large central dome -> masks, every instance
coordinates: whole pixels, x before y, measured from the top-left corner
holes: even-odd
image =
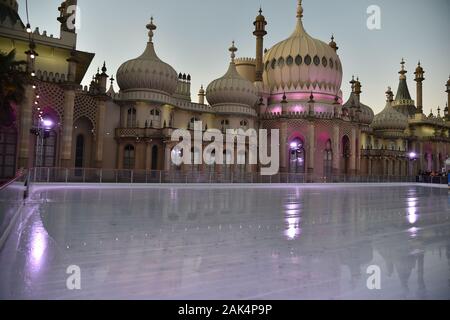
[[[149,37],[150,39],[144,52],[140,57],[128,61],[121,65],[117,73],[117,79],[119,86],[122,91],[135,91],[144,90],[171,95],[176,91],[178,80],[177,72],[168,64],[164,62],[157,56],[152,39],[153,37],[153,32],[156,28],[152,20],[147,26],[149,30]]]
[[[336,52],[338,48],[333,41],[329,44],[317,39],[312,38],[304,29],[302,20],[303,14],[302,1],[300,0],[298,5],[296,29],[290,37],[272,47],[266,54],[264,60],[265,73],[263,77],[265,85],[269,87],[272,94],[287,92],[311,92],[328,95],[332,99],[339,94],[342,82],[342,77],[343,73],[340,59]]]

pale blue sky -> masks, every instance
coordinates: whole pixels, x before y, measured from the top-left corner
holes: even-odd
[[[124,61],[139,56],[143,51],[148,38],[145,26],[152,14],[158,27],[154,40],[159,57],[171,65],[179,72],[192,74],[193,80],[192,96],[195,102],[200,84],[207,84],[225,73],[229,60],[228,47],[234,38],[239,49],[238,56],[255,56],[255,41],[253,35],[253,21],[261,4],[268,23],[267,29],[269,33],[265,40],[266,49],[288,37],[294,29],[297,0],[191,0],[187,1],[173,0],[78,0],[82,14],[77,49],[97,53],[84,83],[88,83],[96,68],[106,60],[109,74],[114,73]],[[346,100],[348,96],[350,79],[353,74],[360,76],[363,87],[362,100],[377,112],[381,111],[385,103],[384,93],[388,85],[397,90],[399,63],[403,56],[407,60],[408,78],[411,93],[415,100],[415,85],[413,73],[419,59],[425,69],[427,79],[424,85],[424,102],[426,114],[432,107],[435,113],[438,106],[445,107],[446,95],[444,86],[450,74],[450,0],[304,0],[304,25],[310,35],[327,42],[333,32],[340,48],[339,52],[344,68],[344,78],[343,89]],[[31,24],[51,34],[58,35],[57,8],[62,0],[29,0]],[[380,6],[382,15],[382,29],[378,31],[369,31],[366,26],[366,8],[372,4]],[[19,0],[21,16],[25,19],[25,0]]]

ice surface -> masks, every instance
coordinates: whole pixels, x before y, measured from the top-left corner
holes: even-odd
[[[22,212],[17,226],[0,253],[0,299],[7,299],[250,299],[450,299],[450,197],[447,189],[412,186],[329,186],[252,188],[170,187],[133,189],[61,188],[37,190]],[[66,286],[67,269],[71,264],[81,267],[81,290],[69,291]],[[367,267],[375,264],[381,268],[381,290],[368,290],[367,285]]]

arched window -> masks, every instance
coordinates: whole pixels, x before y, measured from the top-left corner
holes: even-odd
[[[348,136],[344,136],[342,140],[342,148],[343,152],[342,152],[344,163],[344,168],[343,166],[344,174],[347,175],[350,173],[350,163],[351,151],[351,147],[350,140]]]
[[[127,114],[127,127],[130,128],[136,128],[137,124],[137,118],[136,120],[137,114],[137,112],[135,108],[129,108]]]
[[[324,176],[326,177],[330,177],[332,176],[333,164],[333,157],[332,144],[331,140],[328,140],[326,144],[326,147],[324,151]]]
[[[84,163],[84,152],[85,140],[83,135],[81,134],[77,136],[76,141],[75,163],[75,167],[78,168],[82,168]]]
[[[158,170],[158,146],[154,145],[152,149],[152,161],[151,168],[153,171]]]
[[[161,113],[159,109],[155,108],[154,108],[150,110],[150,117],[149,126],[152,128],[160,128],[161,124]]]
[[[133,170],[135,167],[135,150],[134,146],[130,145],[127,145],[124,150],[124,156],[123,167],[124,169]]]
[[[290,173],[299,173],[304,174],[306,171],[306,162],[304,145],[303,141],[299,138],[297,138],[292,141],[289,146],[290,164]]]
[[[35,163],[36,167],[55,167],[56,163],[57,138],[57,133],[53,130],[45,130],[42,135],[37,138],[36,145],[36,154]]]
[[[246,130],[249,128],[249,124],[247,120],[242,120],[240,123],[240,125],[241,129]]]

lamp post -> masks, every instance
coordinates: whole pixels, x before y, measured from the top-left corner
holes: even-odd
[[[414,172],[414,163],[417,159],[417,153],[413,151],[412,151],[408,154],[409,162],[409,175],[412,176],[413,176]]]

